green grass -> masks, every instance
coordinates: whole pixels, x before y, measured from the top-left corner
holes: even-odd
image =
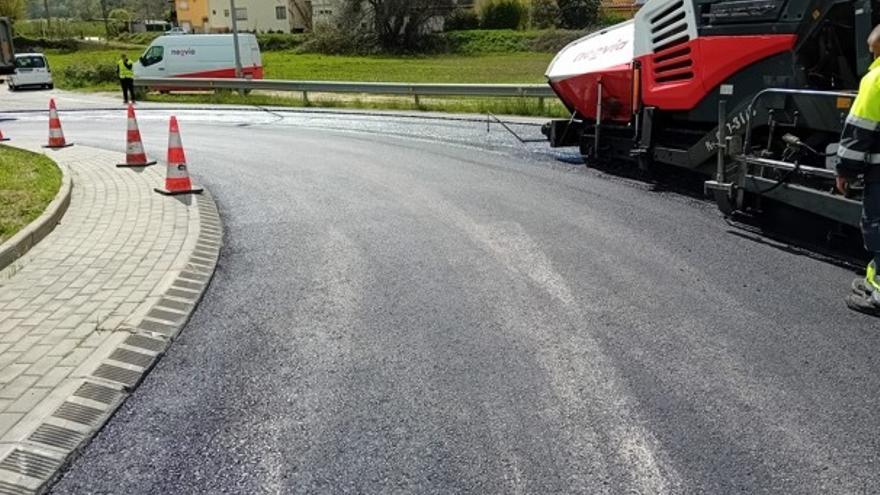
[[[54,162],[45,156],[0,145],[0,242],[5,241],[30,222],[37,218],[54,198],[60,187],[62,174]]]
[[[277,106],[301,108],[347,108],[377,110],[412,110],[457,113],[470,113],[551,117],[568,117],[569,113],[556,99],[546,99],[542,106],[538,98],[497,98],[423,97],[417,105],[412,97],[381,97],[377,98],[361,95],[310,95],[308,103],[299,96],[282,96],[256,93],[248,95],[243,95],[233,92],[186,94],[149,94],[145,100],[158,102],[218,105]]]
[[[413,57],[369,56],[336,56],[312,54],[298,54],[291,51],[263,53],[266,78],[299,80],[470,83],[541,83],[545,81],[543,75],[553,55],[548,53],[523,53],[476,55],[448,55]],[[311,106],[371,109],[418,110],[469,113],[492,113],[513,115],[568,116],[563,106],[553,99],[546,99],[543,109],[536,98],[424,98],[417,107],[412,98],[389,98],[381,99],[352,95],[348,95],[325,99],[311,98]],[[120,49],[93,49],[70,52],[55,50],[46,51],[58,88],[91,91],[116,91],[118,86],[114,78],[112,65],[120,53]],[[213,104],[269,105],[299,107],[306,106],[301,98],[259,94],[244,96],[234,93],[192,94],[149,95],[149,101]],[[104,67],[99,73],[106,79],[109,70],[109,79],[98,83],[82,80],[73,66],[82,67]],[[126,51],[130,57],[139,56],[142,49],[131,49]]]
[[[308,54],[299,54],[289,51],[263,53],[263,59],[267,78],[284,79],[339,81],[431,82],[450,83],[544,83],[543,75],[554,55],[549,53],[517,53],[468,56],[464,55],[446,55],[414,57],[368,56],[343,56]]]
[[[527,53],[484,55],[475,56],[451,55],[412,57],[371,56],[367,57],[299,54],[289,51],[263,53],[263,60],[267,78],[276,79],[346,81],[427,82],[462,83],[544,83],[543,74],[554,55],[545,53]],[[114,64],[122,48],[106,49],[81,50],[74,52],[55,50],[46,50],[57,84],[60,88],[102,90],[115,86],[115,82],[79,86],[63,78],[64,68],[75,64],[94,66],[101,64]],[[131,58],[141,55],[142,48],[134,48],[126,50]]]

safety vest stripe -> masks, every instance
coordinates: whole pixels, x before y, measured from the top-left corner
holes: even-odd
[[[869,153],[853,150],[846,147],[842,140],[837,151],[837,156],[842,159],[871,164],[880,164],[880,154],[874,153]]]
[[[865,130],[873,132],[877,132],[880,127],[880,122],[875,121],[855,115],[854,116],[851,112],[846,119],[846,123]]]

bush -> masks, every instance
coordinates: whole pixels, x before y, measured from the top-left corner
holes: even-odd
[[[599,4],[599,0],[558,0],[558,4],[560,11],[560,27],[568,29],[582,29],[595,24],[598,18]]]
[[[556,0],[531,0],[530,9],[530,25],[534,28],[541,29],[545,29],[557,27],[560,21],[560,10],[557,4]]]
[[[115,64],[111,62],[99,62],[94,64],[76,63],[61,69],[60,74],[65,87],[70,87],[74,88],[90,86],[105,83],[114,83],[118,81]]]
[[[480,19],[476,12],[470,9],[457,8],[451,12],[445,21],[445,29],[448,31],[472,30],[480,28]]]
[[[80,47],[80,43],[74,39],[59,39],[31,38],[20,36],[14,36],[13,44],[17,52],[40,52],[49,49],[56,49],[67,52],[77,51]]]
[[[377,41],[374,35],[356,30],[346,30],[327,25],[315,30],[307,40],[298,47],[298,51],[327,54],[356,55],[376,54],[379,50]]]
[[[481,5],[480,19],[482,29],[517,29],[523,25],[526,18],[526,11],[520,0],[491,0]]]
[[[284,33],[270,34],[257,34],[257,40],[262,51],[273,51],[292,50],[297,49],[309,40],[309,35]]]
[[[527,51],[536,52],[548,52],[552,53],[557,52],[570,43],[587,35],[591,30],[547,30],[536,32],[534,36],[529,37],[527,44]]]
[[[108,35],[112,37],[118,36],[122,33],[128,32],[129,26],[132,16],[126,9],[118,8],[111,11],[108,15],[108,22],[107,26],[108,30]]]
[[[69,38],[96,37],[106,37],[106,34],[103,22],[95,21],[81,21],[53,18],[50,24],[46,23],[45,19],[22,20],[16,21],[13,29],[16,35],[22,36],[28,38]]]
[[[121,33],[114,37],[114,40],[133,45],[147,45],[160,36],[161,36],[165,33],[159,32],[144,32],[140,33]]]

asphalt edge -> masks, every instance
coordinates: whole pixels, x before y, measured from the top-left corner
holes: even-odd
[[[0,480],[0,495],[30,495],[47,493],[70,465],[109,421],[154,367],[188,323],[209,286],[215,272],[223,242],[223,228],[217,205],[207,189],[202,195],[194,196],[199,214],[199,230],[194,250],[190,254],[186,266],[177,276],[171,285],[135,327],[124,329],[130,334],[90,375],[86,377],[52,415],[46,418],[8,455],[0,461],[0,469],[18,478],[16,484]]]
[[[67,166],[52,160],[62,175],[61,184],[58,191],[53,199],[47,206],[43,213],[13,236],[0,245],[0,271],[5,269],[23,256],[32,248],[47,236],[61,221],[68,208],[71,199],[73,184],[72,176]],[[23,151],[34,152],[14,145],[5,144],[10,147]],[[51,158],[44,154],[47,158]]]

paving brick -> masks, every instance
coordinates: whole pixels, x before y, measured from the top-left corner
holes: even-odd
[[[12,382],[16,378],[24,372],[29,366],[26,364],[11,364],[4,367],[0,372],[0,384],[7,384]]]
[[[20,375],[12,381],[0,387],[0,399],[17,399],[35,383],[40,377],[28,375]]]
[[[23,414],[21,413],[5,413],[0,413],[0,436],[4,435],[7,432],[22,418]]]
[[[52,356],[44,355],[27,369],[24,374],[42,376],[49,372],[53,368],[62,360],[62,356]]]
[[[76,348],[71,351],[59,362],[59,366],[67,367],[69,366],[74,367],[78,366],[84,362],[94,350],[93,348]]]
[[[36,388],[32,387],[23,392],[21,396],[7,407],[4,412],[17,413],[26,413],[32,410],[41,401],[48,395],[50,389],[42,388]]]
[[[36,363],[39,359],[45,355],[51,350],[52,346],[50,345],[35,345],[25,353],[20,356],[16,361],[18,363],[31,364]]]
[[[57,366],[53,368],[39,379],[34,386],[40,388],[54,388],[72,373],[75,367],[71,366]]]
[[[28,335],[24,336],[11,346],[9,350],[11,352],[25,352],[38,342],[40,338],[39,336],[34,336]]]

